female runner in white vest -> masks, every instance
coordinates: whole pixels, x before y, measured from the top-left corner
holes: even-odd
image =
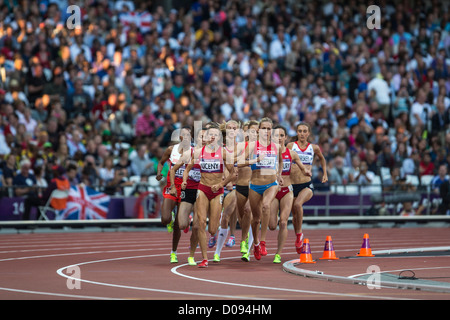
[[[300,170],[295,165],[292,169],[291,180],[293,188],[294,201],[293,206],[293,224],[296,235],[295,246],[297,253],[301,253],[303,242],[302,224],[303,222],[303,204],[310,200],[312,198],[314,191],[314,187],[310,176],[302,174]],[[299,123],[297,126],[297,141],[289,143],[286,147],[294,151],[299,155],[300,159],[305,167],[311,170],[315,155],[319,158],[320,163],[324,173],[322,179],[322,183],[328,182],[326,161],[318,145],[312,144],[307,141],[311,131],[310,125],[306,123]]]
[[[305,168],[296,152],[290,149],[286,148],[287,130],[282,126],[279,125],[274,128],[273,140],[280,145],[280,152],[282,156],[283,164],[282,174],[283,180],[283,186],[279,188],[277,195],[272,203],[270,216],[268,225],[270,230],[276,230],[278,224],[278,237],[277,250],[273,262],[276,263],[281,263],[281,254],[288,235],[287,225],[289,216],[292,209],[293,199],[293,188],[291,184],[291,173],[293,168],[297,167],[307,176],[311,176],[311,171]],[[279,213],[279,220],[278,217],[278,211]]]
[[[186,179],[188,181],[181,184],[181,192],[179,208],[176,221],[177,221],[179,230],[188,230],[190,221],[189,216],[193,209],[195,204],[198,185],[200,178],[200,169],[198,166],[194,166],[192,170],[190,170],[189,175]],[[187,164],[191,162],[195,150],[201,149],[205,144],[203,137],[207,129],[202,128],[196,133],[195,142],[195,146],[184,152],[184,153],[178,162],[171,168],[170,175],[171,184],[175,185],[175,177],[180,177],[184,178],[184,172]],[[173,246],[175,250],[171,255],[171,263],[175,263],[178,262],[176,251],[180,237],[177,239],[173,239],[174,244]],[[195,233],[191,233],[191,247],[195,249],[198,243],[197,235]],[[170,194],[176,196],[177,189],[171,187]],[[189,264],[195,264],[192,259],[188,259]]]

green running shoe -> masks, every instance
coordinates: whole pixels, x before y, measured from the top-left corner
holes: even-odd
[[[273,262],[273,263],[277,263],[277,264],[281,263],[281,256],[279,254],[275,254],[275,256]]]
[[[188,257],[188,265],[192,266],[196,266],[197,264],[195,261],[194,257]]]
[[[219,254],[214,254],[213,262],[220,262],[220,258]]]
[[[245,262],[249,262],[250,260],[250,254],[247,252],[246,252],[242,255],[241,260]]]
[[[244,253],[243,254],[247,252],[248,252],[248,237],[246,240],[241,242],[240,247],[240,253]]]
[[[170,256],[170,263],[178,263],[177,254],[175,253],[171,253]]]
[[[168,233],[172,233],[173,232],[173,228],[175,219],[175,214],[172,210],[171,215],[172,215],[172,219],[170,223],[166,226],[167,230]]]

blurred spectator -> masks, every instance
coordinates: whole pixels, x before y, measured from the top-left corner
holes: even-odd
[[[438,214],[445,215],[450,215],[450,184],[448,180],[440,185],[440,196],[442,200],[442,201],[438,209]]]
[[[114,196],[124,196],[124,187],[133,185],[133,181],[128,181],[126,177],[126,170],[124,169],[117,169],[119,170],[114,170],[114,175],[113,179],[107,182],[104,188],[104,192],[109,195]]]
[[[367,162],[365,161],[361,161],[359,166],[359,170],[355,173],[354,182],[359,185],[364,186],[370,185],[372,182],[374,178],[375,174],[374,172],[368,170]]]
[[[435,166],[434,167],[434,163],[431,160],[431,155],[429,151],[426,151],[422,156],[422,160],[420,161],[419,168],[419,174],[420,176],[429,175],[433,175]]]
[[[163,117],[164,121],[163,124],[156,129],[155,134],[156,139],[160,144],[163,147],[168,147],[170,142],[172,141],[172,134],[176,128],[173,122],[172,116],[166,113]]]
[[[424,162],[426,150],[431,150],[432,174],[436,176],[438,165],[450,162],[450,81],[450,32],[447,8],[434,0],[432,11],[428,1],[408,2],[398,0],[381,6],[383,15],[382,30],[364,28],[366,3],[360,0],[323,2],[310,0],[305,6],[295,2],[259,1],[242,2],[195,0],[176,11],[167,3],[160,5],[143,1],[82,1],[82,26],[73,30],[63,27],[68,17],[64,3],[49,2],[12,7],[9,0],[0,12],[2,24],[0,28],[0,156],[14,155],[29,157],[33,166],[46,142],[52,143],[56,163],[76,162],[83,180],[95,186],[87,155],[95,157],[100,165],[106,156],[111,156],[123,167],[132,167],[129,152],[120,152],[122,142],[135,150],[139,144],[157,145],[149,156],[154,161],[170,143],[173,130],[200,120],[204,124],[211,121],[260,119],[266,115],[288,127],[289,136],[295,136],[295,125],[303,120],[314,126],[310,142],[330,146],[329,161],[342,157],[343,168],[350,168],[353,155],[367,162],[371,170],[401,166],[402,174],[419,174],[419,164]],[[49,138],[44,141],[39,132],[47,132]]]
[[[342,157],[338,156],[334,159],[333,164],[334,164],[331,168],[328,177],[329,177],[329,181],[331,185],[346,185],[348,184],[350,179],[349,176],[349,168],[345,167],[344,166],[344,161]]]
[[[413,206],[413,203],[409,201],[408,202],[404,202],[402,205],[402,208],[399,214],[401,216],[412,216],[416,215],[416,211]]]
[[[141,176],[142,174],[146,174],[150,175],[155,174],[154,168],[153,167],[153,163],[149,158],[149,157],[146,144],[142,144],[138,146],[135,154],[131,159],[130,163],[131,175]]]
[[[99,176],[100,182],[103,186],[104,185],[108,184],[111,180],[113,180],[115,173],[114,175],[115,170],[114,166],[113,157],[109,156],[105,160],[103,164],[99,169]]]
[[[431,189],[433,193],[439,194],[440,192],[440,187],[444,182],[449,181],[449,179],[447,175],[448,174],[448,170],[447,165],[443,164],[439,166],[437,175],[435,175],[431,181]]]
[[[13,182],[15,196],[25,198],[24,203],[24,211],[23,220],[29,220],[30,216],[29,217],[31,206],[41,205],[41,200],[38,194],[36,186],[37,181],[32,171],[31,167],[31,163],[29,159],[25,159],[20,162],[20,172],[14,177]]]
[[[16,175],[16,169],[17,171],[16,164],[16,158],[14,154],[10,154],[6,156],[6,159],[3,165],[3,174],[4,182],[5,186],[11,186],[13,185],[13,181]]]
[[[86,148],[82,140],[83,139],[83,135],[80,129],[76,128],[72,130],[71,134],[67,141],[68,149],[70,157],[74,157],[75,153],[78,151],[82,152],[83,154],[86,153]]]
[[[80,177],[78,172],[78,168],[76,164],[72,163],[71,163],[67,166],[66,175],[66,176],[69,182],[70,186],[77,186],[80,182]]]
[[[159,125],[158,120],[157,120],[152,112],[150,105],[145,105],[147,106],[144,106],[142,114],[137,118],[137,120],[135,128],[135,132],[137,137],[148,137],[152,136],[154,132]]]
[[[71,119],[80,114],[84,115],[85,117],[89,117],[89,113],[91,112],[92,108],[92,101],[89,95],[84,91],[83,86],[83,81],[80,77],[74,80],[74,92],[68,96],[64,106],[64,110],[68,113],[67,114],[68,119]]]

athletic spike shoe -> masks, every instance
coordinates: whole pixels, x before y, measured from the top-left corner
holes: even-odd
[[[233,247],[235,244],[235,238],[234,236],[230,236],[226,244],[224,245],[227,247]]]
[[[247,239],[241,242],[240,247],[240,253],[244,253],[248,252],[249,248],[248,247],[248,237]]]
[[[273,263],[277,263],[277,264],[281,263],[281,256],[279,254],[275,254],[275,256],[273,262]]]
[[[264,241],[260,241],[260,248],[261,256],[266,256],[267,254],[266,246],[266,242]]]
[[[210,237],[208,244],[208,248],[213,248],[215,245],[217,241],[217,234],[214,234],[216,235]]]
[[[254,256],[256,260],[260,260],[261,258],[261,251],[259,250],[261,250],[260,246],[261,248],[260,244],[256,245],[254,247]]]
[[[196,266],[197,264],[195,261],[194,257],[188,257],[188,265],[192,266]]]
[[[213,262],[220,262],[220,258],[219,254],[214,254]]]
[[[197,266],[200,268],[207,268],[208,266],[208,260],[204,260]]]
[[[296,235],[296,239],[295,244],[296,252],[299,254],[301,254],[303,243],[303,233],[300,233]]]
[[[173,232],[173,228],[175,219],[175,214],[172,210],[171,215],[172,215],[172,219],[170,223],[166,226],[167,230],[168,233],[172,233]]]
[[[241,258],[241,260],[245,262],[249,262],[250,260],[250,254],[247,252],[243,254]]]
[[[178,263],[177,254],[175,253],[171,253],[170,256],[170,263]]]

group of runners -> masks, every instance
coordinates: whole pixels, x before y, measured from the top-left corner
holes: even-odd
[[[259,260],[267,254],[265,238],[268,230],[279,229],[277,248],[273,263],[281,263],[281,256],[288,234],[287,226],[290,213],[294,213],[292,221],[296,236],[295,245],[296,250],[300,255],[303,244],[302,224],[303,220],[303,204],[312,198],[314,191],[311,170],[315,156],[319,159],[323,172],[322,184],[327,181],[326,161],[317,145],[307,142],[312,128],[306,123],[297,124],[297,141],[287,143],[288,137],[286,129],[279,125],[275,126],[270,118],[264,118],[259,121],[252,120],[242,124],[233,120],[222,124],[210,123],[195,132],[191,128],[185,127],[180,130],[180,142],[167,148],[158,164],[157,179],[162,180],[161,172],[165,162],[169,162],[170,168],[163,194],[164,199],[161,209],[161,222],[173,232],[172,251],[170,257],[170,263],[178,263],[177,248],[183,230],[187,232],[192,221],[192,230],[190,240],[190,254],[188,258],[188,265],[197,265],[194,256],[198,244],[201,250],[202,260],[197,266],[204,268],[208,266],[207,249],[216,246],[213,262],[219,262],[221,252],[231,230],[232,234],[226,245],[233,246],[235,242],[234,233],[238,221],[241,232],[240,252],[244,261],[249,261],[252,247],[254,259]]]

